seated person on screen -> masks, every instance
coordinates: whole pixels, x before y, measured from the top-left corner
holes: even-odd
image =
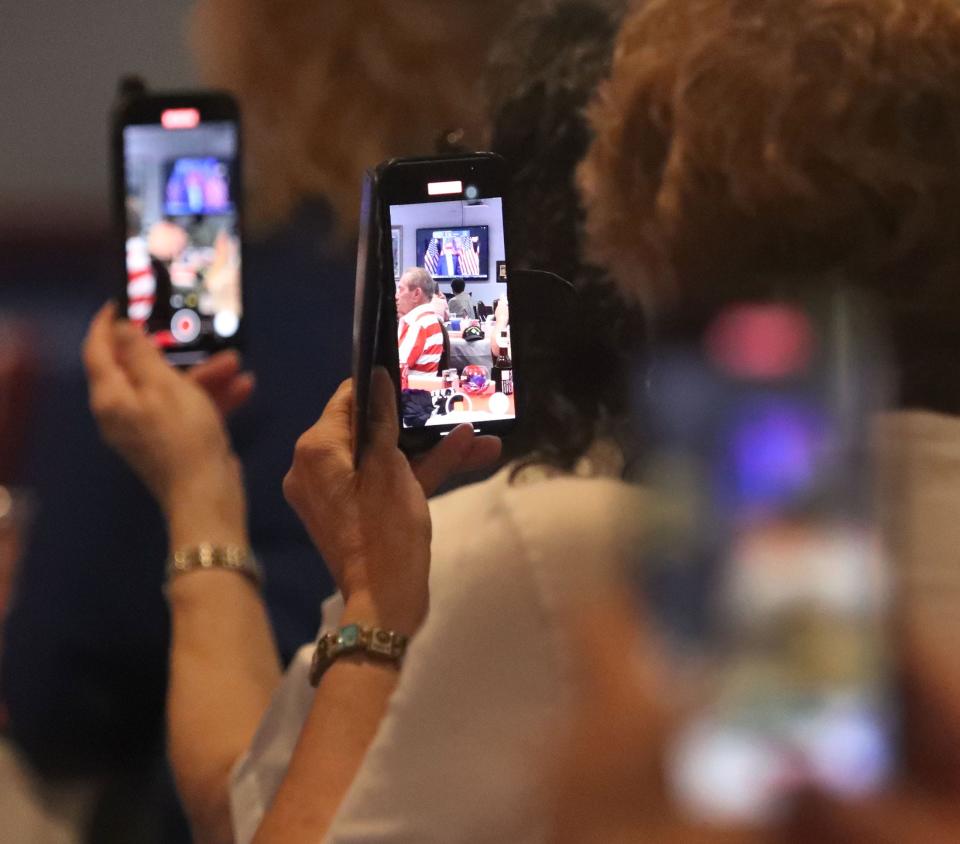
[[[440,289],[437,283],[435,291],[432,301],[434,312],[438,319],[442,322],[448,322],[450,318],[450,313],[446,296]]]
[[[435,313],[432,303],[436,284],[428,272],[421,268],[411,268],[403,273],[398,284],[396,299],[398,318],[398,341],[400,367],[407,366],[412,374],[436,374],[443,349],[442,326]]]
[[[465,290],[465,281],[462,279],[454,279],[451,283],[451,288],[454,295],[447,302],[450,314],[457,317],[462,317],[473,318],[473,306],[470,296]]]

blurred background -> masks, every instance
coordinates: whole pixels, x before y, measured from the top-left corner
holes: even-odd
[[[109,296],[107,252],[108,215],[108,117],[118,77],[129,72],[141,74],[157,87],[168,88],[193,84],[195,78],[185,41],[186,14],[191,4],[186,0],[166,0],[163,4],[141,0],[89,0],[82,2],[36,0],[28,3],[3,2],[0,32],[0,209],[0,309],[8,319],[12,316],[34,320],[42,341],[32,347],[45,369],[76,364],[78,335],[90,311],[89,303]]]
[[[82,404],[79,345],[91,313],[115,290],[110,254],[108,119],[119,76],[137,72],[158,88],[190,86],[196,81],[185,38],[188,0],[109,0],[4,2],[0,6],[0,307],[0,620],[6,611],[12,574],[32,520],[44,503],[29,491],[42,485],[41,478],[53,460],[43,460],[52,438],[69,443],[69,432],[86,424],[72,412]],[[5,819],[3,841],[71,842],[90,821],[92,793],[101,787],[87,777],[62,781],[41,780],[20,760],[3,736],[5,718],[0,687],[0,811]],[[96,835],[103,841],[120,840],[101,825]],[[64,430],[52,431],[52,420],[59,417]],[[119,793],[113,803],[123,806],[130,801]],[[86,479],[78,477],[77,491],[82,493]],[[174,840],[160,832],[159,840]]]
[[[107,221],[106,120],[118,76],[126,72],[139,72],[158,88],[192,84],[194,76],[183,36],[189,0],[166,0],[162,3],[139,0],[89,0],[82,2],[35,0],[28,3],[4,2],[0,44],[0,101],[4,118],[0,123],[0,229],[5,241],[13,235],[75,235],[101,232]]]

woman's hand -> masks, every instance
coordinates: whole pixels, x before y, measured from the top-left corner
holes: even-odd
[[[85,342],[83,356],[88,376],[91,407],[105,441],[124,458],[157,500],[170,524],[172,545],[235,541],[245,521],[245,506],[239,464],[231,450],[221,414],[245,402],[253,388],[252,376],[238,373],[239,365],[234,354],[215,357],[188,376],[174,370],[138,329],[126,321],[116,321],[113,306],[108,304],[94,317]]]
[[[413,468],[398,447],[399,426],[393,386],[386,372],[379,368],[373,376],[370,419],[371,439],[359,470],[354,469],[352,451],[352,383],[344,382],[328,404],[319,421],[298,440],[292,468],[284,480],[284,492],[322,554],[347,602],[347,616],[412,635],[422,622],[427,609],[431,527],[426,495],[453,473],[488,463],[499,455],[499,441],[494,438],[474,438],[471,426],[458,428]]]

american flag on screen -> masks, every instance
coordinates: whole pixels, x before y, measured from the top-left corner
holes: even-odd
[[[475,236],[471,236],[467,234],[460,239],[460,260],[462,273],[466,276],[478,276],[480,272],[479,247],[479,238]]]
[[[437,275],[439,267],[439,250],[437,244],[438,242],[436,237],[431,237],[428,248],[424,256],[424,268],[432,275]]]

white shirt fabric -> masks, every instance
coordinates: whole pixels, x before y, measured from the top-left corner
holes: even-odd
[[[504,472],[486,482],[431,501],[434,534],[430,616],[411,646],[383,723],[330,830],[328,841],[400,844],[404,842],[540,842],[546,840],[539,784],[554,726],[562,719],[570,689],[563,629],[563,607],[608,578],[639,544],[649,503],[640,492],[615,481],[575,478],[529,479],[511,487]],[[900,603],[921,641],[951,667],[960,631],[960,441],[960,419],[924,412],[906,412],[887,415],[877,427],[877,449],[884,496],[880,508],[898,564]],[[284,773],[313,695],[306,676],[313,647],[304,647],[294,661],[249,752],[235,768],[232,799],[238,843],[249,842]],[[943,680],[960,688],[960,666]],[[335,612],[325,622],[336,626]]]
[[[540,784],[548,762],[549,746],[565,712],[570,691],[564,630],[567,609],[588,598],[635,549],[642,529],[642,492],[621,482],[593,478],[551,477],[529,470],[512,485],[508,468],[486,482],[432,500],[433,532],[430,614],[409,649],[386,715],[326,839],[335,842],[532,842],[544,840]],[[303,647],[292,664],[249,751],[235,768],[231,800],[238,844],[250,841],[282,778],[313,697],[307,678],[312,647]],[[325,605],[325,625],[336,626],[334,604]]]

